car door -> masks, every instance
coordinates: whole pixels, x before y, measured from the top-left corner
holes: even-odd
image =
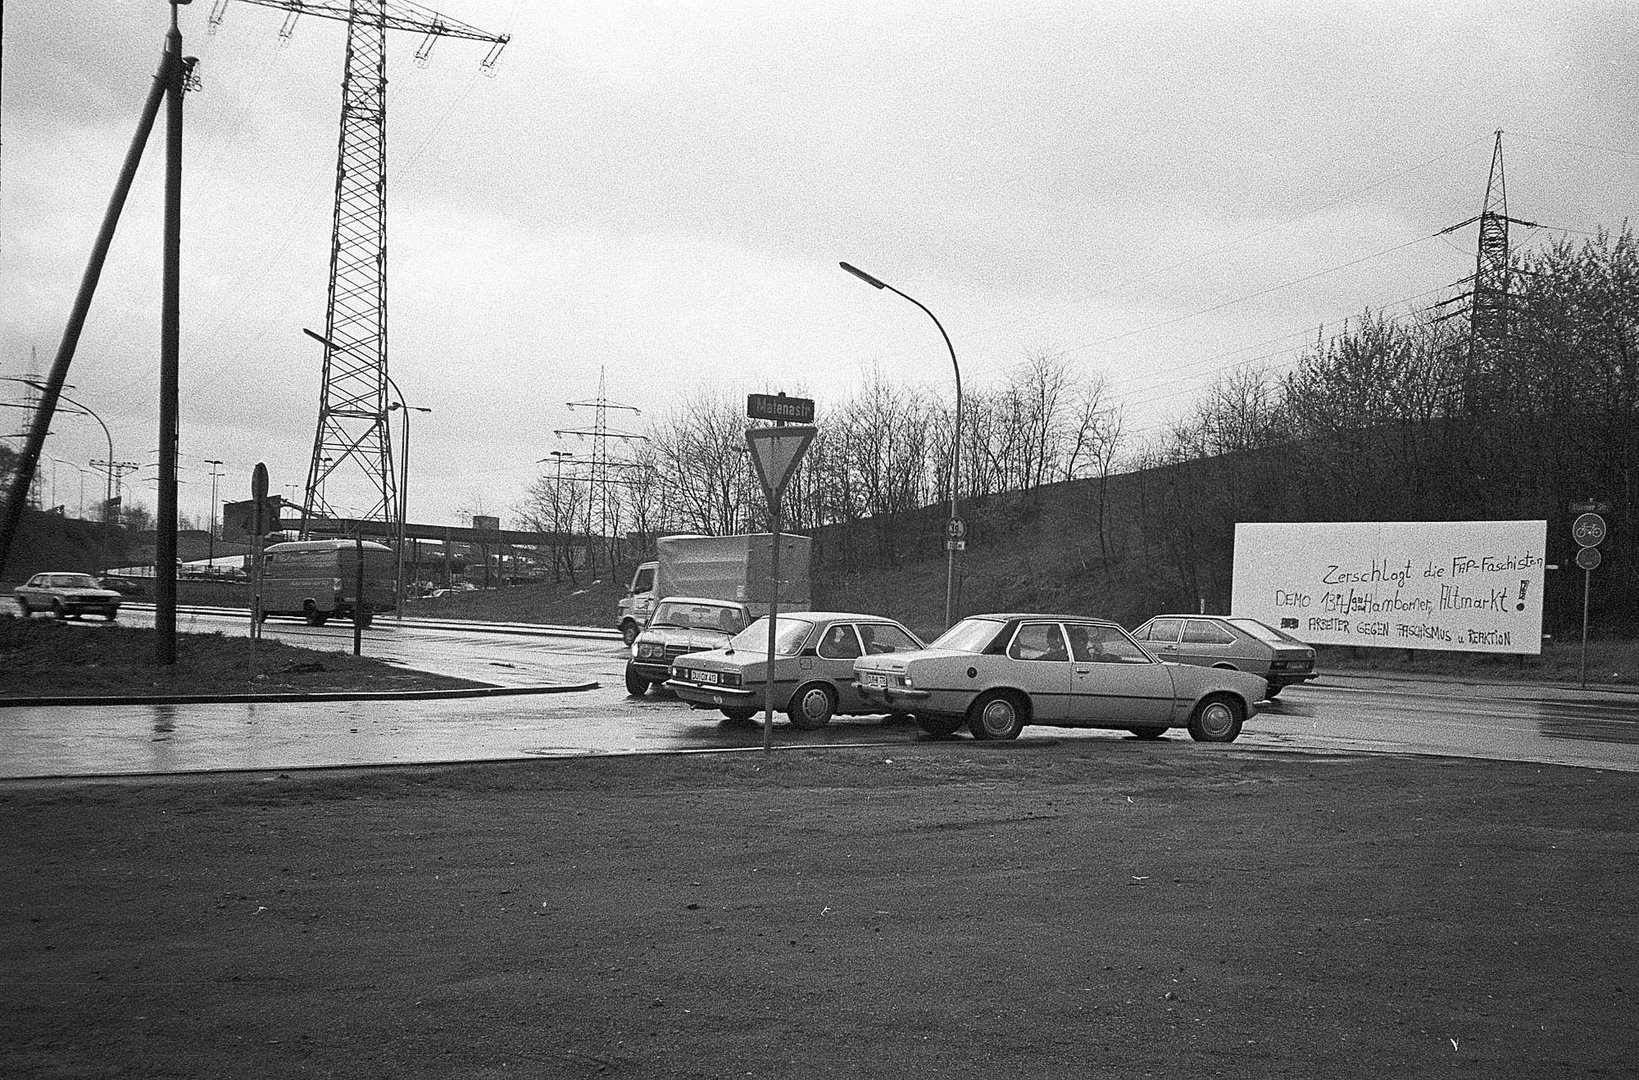
[[[1014,662],[1009,673],[1030,697],[1032,718],[1044,722],[1060,721],[1068,715],[1072,681],[1072,663],[1061,625],[1057,622],[1025,621],[1018,626],[1005,655]]]
[[[1119,628],[1100,624],[1066,624],[1066,630],[1072,653],[1073,696],[1069,702],[1070,719],[1091,723],[1154,725],[1172,723],[1175,697],[1172,678],[1165,665],[1154,660]]]
[[[1157,618],[1150,621],[1142,640],[1162,660],[1179,661],[1179,640],[1183,627],[1184,620],[1180,618]]]
[[[816,677],[822,678],[831,684],[837,695],[836,712],[853,713],[863,709],[863,701],[853,681],[853,663],[864,653],[857,629],[852,623],[832,623],[822,632],[816,645],[813,666],[801,674],[804,680]]]

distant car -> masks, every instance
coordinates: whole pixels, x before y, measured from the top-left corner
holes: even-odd
[[[862,698],[879,709],[911,712],[925,732],[949,736],[965,723],[976,740],[1015,739],[1027,725],[1121,729],[1147,739],[1158,738],[1169,728],[1185,727],[1196,741],[1231,742],[1238,736],[1246,719],[1256,714],[1265,679],[1247,673],[1166,663],[1147,652],[1115,623],[1086,617],[1027,613],[977,615],[960,621],[922,652],[860,658],[855,664],[856,687]]]
[[[1180,663],[1244,671],[1261,676],[1267,681],[1267,698],[1274,699],[1285,687],[1316,679],[1315,649],[1298,639],[1254,619],[1230,616],[1183,615],[1156,615],[1134,631],[1133,636],[1162,659]]]
[[[854,664],[859,657],[904,653],[922,648],[922,642],[903,625],[884,617],[854,613],[802,611],[778,614],[775,630],[773,709],[785,712],[794,726],[807,730],[824,727],[833,716],[904,712],[910,710],[864,701],[853,684]],[[666,686],[694,708],[717,709],[732,720],[748,720],[765,709],[769,620],[761,617],[719,649],[686,655],[674,662]]]
[[[666,682],[671,676],[671,665],[681,656],[721,647],[751,623],[750,611],[743,603],[713,599],[673,596],[659,602],[645,627],[633,641],[625,675],[627,691],[634,696],[643,696],[651,686]]]
[[[59,618],[76,618],[84,614],[97,614],[110,621],[115,620],[121,600],[121,593],[103,587],[90,575],[82,573],[45,572],[36,574],[23,585],[15,587],[13,591],[22,615],[26,617],[36,611],[49,611]]]

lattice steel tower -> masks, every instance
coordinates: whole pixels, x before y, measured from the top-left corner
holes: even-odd
[[[618,538],[612,535],[611,523],[619,519],[619,508],[610,488],[626,485],[625,472],[638,466],[628,462],[610,459],[607,443],[612,439],[626,443],[647,440],[645,435],[610,428],[606,414],[612,409],[641,415],[640,408],[609,400],[605,393],[605,373],[601,367],[597,395],[593,401],[574,401],[565,403],[571,410],[588,407],[594,409],[594,426],[590,429],[558,429],[553,433],[560,437],[568,435],[593,439],[593,454],[590,463],[587,515],[588,533],[592,532],[592,514],[595,507],[598,511],[598,531],[612,547],[618,546]],[[589,534],[587,547],[589,563],[592,558],[592,542]],[[612,566],[615,556],[611,549],[609,556]]]
[[[366,478],[365,500],[355,516],[395,524],[398,509],[388,425],[388,363],[386,242],[386,31],[411,30],[426,35],[414,58],[424,62],[438,36],[489,42],[492,46],[481,66],[490,70],[510,36],[486,33],[407,0],[244,0],[248,3],[283,9],[288,13],[279,35],[288,40],[300,15],[309,14],[348,23],[318,423],[306,485],[302,533],[307,535],[309,516],[337,517],[326,497],[333,493],[325,482],[338,470],[357,467]],[[213,29],[220,21],[229,0],[216,0],[209,21]]]
[[[1479,227],[1475,274],[1466,282],[1470,290],[1437,305],[1454,304],[1465,299],[1469,301],[1470,338],[1469,343],[1470,379],[1492,372],[1513,327],[1515,313],[1512,289],[1514,272],[1510,262],[1509,223],[1536,228],[1536,223],[1508,217],[1502,149],[1502,130],[1495,132],[1494,151],[1482,213],[1441,231],[1441,236],[1477,222]],[[1440,316],[1440,321],[1461,314],[1461,308]]]

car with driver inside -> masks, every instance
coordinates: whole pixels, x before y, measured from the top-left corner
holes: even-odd
[[[652,685],[659,685],[669,679],[671,666],[680,656],[721,647],[751,622],[747,605],[735,601],[679,596],[672,596],[660,601],[646,624],[633,641],[625,674],[626,687],[630,695],[642,697]]]
[[[912,713],[925,732],[948,736],[965,724],[975,739],[1013,740],[1028,724],[1126,730],[1144,739],[1158,738],[1171,728],[1184,727],[1196,741],[1232,742],[1266,691],[1264,678],[1244,672],[1166,663],[1153,656],[1114,622],[1089,617],[1030,613],[973,615],[960,621],[923,651],[861,657],[854,665],[856,690],[865,702],[880,710]]]
[[[863,656],[899,655],[922,648],[923,643],[905,626],[884,617],[858,613],[799,611],[779,614],[774,625],[773,709],[786,713],[793,725],[806,730],[824,727],[833,716],[905,712],[898,708],[886,708],[862,699],[854,683],[854,661]],[[733,721],[747,721],[766,708],[769,641],[769,619],[759,619],[719,649],[686,655],[674,661],[666,687],[696,709],[716,709]]]

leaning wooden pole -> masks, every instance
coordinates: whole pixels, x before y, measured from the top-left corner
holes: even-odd
[[[51,370],[43,386],[39,405],[33,417],[28,435],[0,520],[0,574],[4,573],[11,544],[18,529],[27,495],[83,328],[116,228],[161,104],[173,77],[173,67],[180,63],[180,56],[167,49],[152,85],[93,248]]]

